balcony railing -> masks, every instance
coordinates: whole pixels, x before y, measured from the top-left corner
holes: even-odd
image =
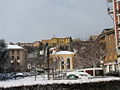
[[[117,13],[117,16],[120,17],[120,13]]]
[[[120,31],[120,27],[118,27],[118,31]]]
[[[113,14],[113,8],[111,7],[109,7],[107,11],[109,15],[110,14]]]
[[[107,0],[108,2],[112,2],[114,0]]]
[[[117,3],[120,3],[120,0],[116,0]]]
[[[118,26],[120,26],[120,21],[118,21]]]

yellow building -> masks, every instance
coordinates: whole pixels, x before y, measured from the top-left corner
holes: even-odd
[[[72,38],[70,37],[63,38],[59,38],[53,37],[55,38],[52,38],[48,40],[42,40],[42,44],[43,42],[44,46],[47,42],[50,46],[54,46],[65,45],[70,45],[71,41],[72,43]]]
[[[11,61],[10,61],[12,65],[13,63],[13,68],[16,69],[22,70],[22,71],[26,69],[26,50],[23,48],[17,45],[8,45],[7,48],[9,51],[9,56]]]
[[[51,40],[50,39],[46,40],[42,40],[42,44],[45,45],[47,42],[49,45]]]
[[[74,68],[74,57],[75,53],[74,52],[66,51],[60,51],[53,54],[50,54],[50,59],[52,62],[52,66],[55,65],[54,67],[57,67],[55,69],[59,71],[72,71]]]
[[[98,35],[91,35],[90,37],[90,41],[95,41],[98,37]]]
[[[39,41],[35,41],[33,44],[34,47],[38,47],[42,45],[43,44]]]

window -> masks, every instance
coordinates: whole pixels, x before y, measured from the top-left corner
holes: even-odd
[[[67,61],[67,69],[70,69],[70,58],[68,58]]]
[[[17,57],[18,61],[20,58],[18,55]]]
[[[95,70],[95,76],[103,76],[103,70]]]
[[[12,56],[12,60],[14,60],[14,56]]]
[[[13,53],[11,54],[14,54],[14,50],[10,51]]]
[[[20,53],[20,50],[17,50],[17,55],[21,54]]]
[[[112,69],[112,65],[109,65],[109,70],[111,73]]]
[[[71,74],[66,78],[71,79],[78,79],[79,77],[73,74]]]
[[[63,64],[61,68],[64,69],[64,65]]]
[[[93,76],[93,70],[86,70],[85,72]]]
[[[64,61],[62,59],[61,64],[61,68],[64,69]]]
[[[88,76],[85,74],[80,74],[80,76]]]

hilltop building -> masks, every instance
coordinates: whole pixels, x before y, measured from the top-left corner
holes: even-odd
[[[98,37],[98,35],[91,35],[90,37],[90,41],[95,41]]]
[[[42,45],[42,43],[40,41],[36,41],[32,43],[17,43],[18,46],[25,47],[25,46],[32,47],[38,47]]]
[[[50,46],[55,46],[66,45],[70,45],[71,41],[72,43],[72,38],[71,37],[61,38],[53,37],[55,38],[53,38],[46,40],[42,40],[42,44],[45,45],[47,42],[49,45]]]

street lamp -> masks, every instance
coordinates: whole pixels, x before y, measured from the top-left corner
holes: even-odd
[[[49,74],[50,76],[49,66],[49,48],[48,43],[46,43],[45,48],[47,60],[47,67],[48,73],[47,77],[48,75],[48,81],[50,78]]]
[[[12,61],[11,59],[11,64],[13,64],[13,67],[16,72],[16,69],[20,63],[20,60],[14,59]]]
[[[15,80],[16,78],[16,74],[17,68],[20,63],[20,60],[14,59],[10,61],[12,62],[11,63],[13,66],[14,71],[15,75]]]
[[[103,67],[104,63],[103,59],[101,62],[100,60],[100,67],[104,68]]]
[[[117,68],[118,62],[119,61],[115,60],[115,71],[117,71]]]
[[[50,72],[49,68],[50,70],[49,65],[49,47],[48,43],[46,43],[45,48],[45,50],[40,51],[40,55],[45,55],[45,56],[47,60],[47,75],[49,81],[50,78]]]

